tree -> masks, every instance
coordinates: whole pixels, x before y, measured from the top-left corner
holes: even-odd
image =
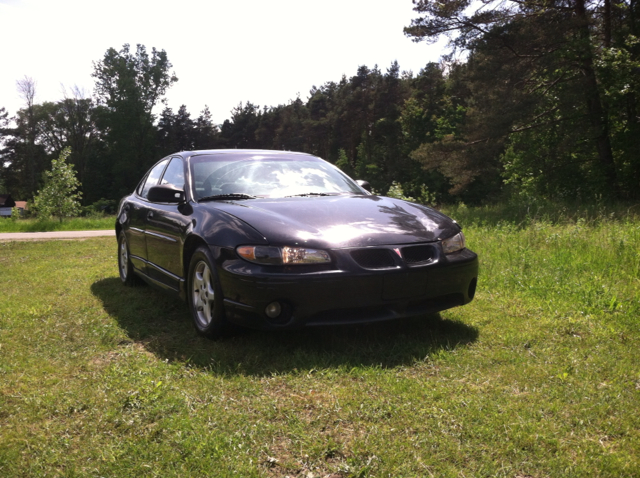
[[[72,152],[69,161],[76,168],[80,182],[84,184],[88,165],[95,152],[99,138],[95,120],[95,105],[92,99],[82,97],[78,91],[74,90],[75,97],[64,99],[55,103],[47,102],[35,106],[38,141],[44,147],[48,154],[58,156],[65,147],[70,147]]]
[[[62,223],[63,218],[76,215],[80,212],[80,200],[82,193],[77,191],[80,185],[72,166],[66,163],[67,158],[70,156],[71,152],[70,148],[65,148],[57,159],[52,160],[51,170],[45,172],[45,183],[43,188],[39,190],[33,201],[33,207],[39,216],[46,217],[57,216]]]
[[[129,192],[134,188],[136,183],[156,158],[156,132],[152,110],[165,94],[168,88],[178,80],[175,74],[170,71],[172,67],[164,50],[157,51],[154,47],[150,55],[143,45],[138,45],[135,53],[131,52],[129,45],[125,44],[119,52],[112,48],[107,50],[102,60],[94,64],[95,94],[98,104],[104,106],[98,118],[98,124],[108,146],[106,153],[107,162],[111,164],[112,197],[117,197]]]
[[[44,148],[38,142],[38,129],[39,111],[38,106],[35,102],[36,88],[36,83],[32,78],[26,77],[16,82],[18,93],[24,101],[25,105],[13,119],[16,123],[16,128],[5,129],[5,148],[3,153],[8,181],[11,185],[12,193],[24,198],[31,198],[37,189],[43,172],[48,164],[48,158]]]
[[[414,10],[420,14],[404,32],[416,41],[434,42],[443,35],[449,37],[452,51],[466,50],[470,53],[465,73],[475,77],[476,89],[467,100],[467,119],[463,134],[455,145],[447,137],[448,147],[439,148],[445,161],[465,158],[488,145],[486,152],[476,156],[493,161],[504,151],[505,141],[526,131],[528,149],[537,142],[538,131],[545,151],[556,151],[548,141],[553,140],[564,152],[552,160],[568,166],[573,163],[574,176],[582,174],[600,192],[618,196],[620,184],[611,140],[612,114],[607,108],[602,81],[597,75],[600,51],[612,42],[611,0],[605,0],[604,10],[598,2],[585,0],[553,0],[546,2],[531,0],[483,0],[479,2],[452,0],[414,0]],[[479,175],[472,163],[464,172],[470,177]],[[488,164],[478,166],[485,171],[496,169]],[[495,100],[492,104],[485,101],[488,96]],[[559,168],[546,168],[548,174]],[[482,128],[488,135],[481,137]],[[487,123],[496,125],[488,129]]]
[[[35,191],[38,174],[38,167],[36,158],[35,147],[36,136],[37,132],[36,128],[35,111],[35,94],[36,82],[30,77],[24,76],[24,78],[16,81],[17,90],[20,96],[25,102],[25,107],[22,115],[19,121],[19,126],[21,130],[24,141],[23,156],[24,167],[23,176],[26,187],[31,191]]]
[[[219,128],[213,124],[211,114],[208,106],[205,106],[198,117],[195,122],[195,136],[194,149],[211,149],[219,146]]]
[[[187,110],[185,105],[182,105],[174,115],[172,108],[167,107],[163,110],[159,118],[157,128],[157,143],[159,156],[164,156],[174,152],[215,148],[218,144],[218,128],[212,123],[210,109],[206,106],[196,120],[192,120],[190,114]]]
[[[7,159],[7,152],[6,143],[7,137],[11,134],[11,130],[8,127],[9,122],[8,117],[8,113],[4,107],[0,107],[0,194],[7,193],[6,188],[6,183],[7,169],[9,165]]]
[[[254,148],[262,146],[256,138],[256,132],[259,126],[262,114],[259,106],[248,102],[244,106],[242,102],[232,110],[231,119],[224,122],[221,128],[221,138],[225,147],[236,148]]]

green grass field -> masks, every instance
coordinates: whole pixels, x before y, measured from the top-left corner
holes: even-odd
[[[81,217],[65,219],[62,222],[57,219],[19,219],[14,221],[9,218],[0,217],[0,233],[19,232],[38,232],[61,231],[94,230],[115,229],[115,216],[97,216],[93,217]]]
[[[479,290],[472,304],[436,315],[364,327],[330,328],[277,333],[248,331],[213,343],[195,336],[184,304],[148,287],[124,288],[117,277],[115,240],[110,238],[70,241],[0,243],[0,476],[7,477],[152,477],[431,477],[640,477],[640,219],[620,213],[550,222],[545,220],[511,221],[492,220],[490,212],[474,214],[460,210],[469,246],[481,255]]]

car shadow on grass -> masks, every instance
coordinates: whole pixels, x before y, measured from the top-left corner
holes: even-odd
[[[142,345],[160,359],[179,362],[225,375],[269,375],[294,371],[304,372],[329,368],[368,366],[386,368],[409,365],[445,350],[451,350],[474,342],[478,336],[477,328],[433,314],[407,319],[356,326],[339,326],[313,327],[292,331],[268,331],[240,330],[218,340],[213,341],[197,336],[191,323],[186,304],[170,295],[145,286],[131,288],[122,286],[118,278],[109,278],[95,282],[91,287],[93,294],[102,301],[104,310],[115,319],[131,340]]]

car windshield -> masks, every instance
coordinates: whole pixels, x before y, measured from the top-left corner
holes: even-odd
[[[205,155],[192,157],[190,162],[193,181],[194,195],[195,200],[217,196],[226,197],[247,195],[258,197],[316,196],[340,194],[363,194],[362,190],[347,176],[334,166],[318,158],[304,156],[296,157],[260,156],[246,157],[231,161],[228,155]]]

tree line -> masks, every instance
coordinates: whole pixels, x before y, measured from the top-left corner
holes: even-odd
[[[31,199],[42,182],[43,173],[67,146],[72,150],[69,161],[77,171],[86,205],[103,198],[116,199],[131,191],[144,172],[160,157],[181,150],[217,148],[258,148],[303,151],[323,157],[358,179],[367,179],[380,194],[391,191],[424,201],[480,203],[517,195],[531,197],[637,199],[640,195],[640,39],[637,1],[517,0],[472,2],[468,0],[413,0],[416,17],[404,31],[413,40],[431,42],[448,35],[450,50],[439,63],[428,63],[419,73],[403,72],[395,62],[384,70],[360,66],[354,76],[312,87],[307,100],[296,98],[283,105],[261,107],[250,102],[240,103],[220,126],[213,123],[207,107],[194,118],[183,104],[176,112],[167,106],[156,118],[152,112],[177,78],[165,51],[125,45],[118,51],[112,48],[94,66],[95,89],[91,98],[76,89],[59,102],[35,103],[35,84],[29,77],[17,82],[24,104],[11,123],[8,112],[0,108],[0,188],[22,199]]]

